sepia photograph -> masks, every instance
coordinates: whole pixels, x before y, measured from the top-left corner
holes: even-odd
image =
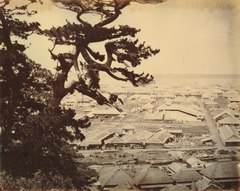
[[[236,191],[240,190],[240,0],[0,0],[0,191]]]

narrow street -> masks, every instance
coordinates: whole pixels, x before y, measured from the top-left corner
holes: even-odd
[[[213,119],[211,119],[208,111],[204,108],[204,107],[202,103],[202,107],[204,114],[205,112],[205,117],[206,123],[209,128],[210,135],[214,136],[213,137],[213,141],[214,141],[216,145],[215,145],[218,149],[222,149],[221,148],[225,147],[219,135],[218,130]]]

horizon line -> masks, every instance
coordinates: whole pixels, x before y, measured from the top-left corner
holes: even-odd
[[[207,73],[153,73],[155,74],[151,73],[149,74],[156,75],[210,75],[223,76],[223,75],[227,76],[225,75],[230,76],[240,76],[240,74],[228,74],[216,73],[218,74],[210,73],[211,74]]]

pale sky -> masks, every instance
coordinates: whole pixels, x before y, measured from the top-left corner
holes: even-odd
[[[158,48],[161,50],[159,54],[145,61],[137,70],[142,71],[149,72],[154,74],[159,73],[190,74],[240,74],[240,2],[237,0],[169,0],[165,3],[150,5],[133,3],[123,10],[123,14],[119,18],[114,24],[125,24],[142,29],[138,37],[154,48]],[[31,45],[27,52],[32,58],[51,70],[55,65],[51,59],[47,48],[51,48],[51,43],[45,37],[34,36],[29,39]],[[66,19],[70,20],[75,20],[75,16],[73,13],[66,11],[48,5],[44,5],[38,15],[37,18],[44,28],[48,28],[54,25],[60,25],[64,24]],[[94,17],[88,17],[90,23]]]

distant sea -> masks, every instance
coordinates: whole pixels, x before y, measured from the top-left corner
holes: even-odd
[[[234,75],[214,74],[153,74],[155,82],[156,85],[160,87],[169,88],[176,86],[193,87],[200,88],[198,87],[206,88],[210,88],[210,86],[221,86],[226,88],[227,89],[233,88],[239,90],[240,90],[240,75]],[[108,87],[109,85],[114,88],[119,87],[129,87],[133,88],[133,87],[129,82],[125,82],[114,80],[110,80],[110,77],[109,77],[105,75],[101,76],[101,82],[104,87]]]
[[[195,85],[206,86],[216,85],[225,86],[229,86],[238,89],[240,89],[240,75],[235,75],[217,74],[155,74],[154,77],[156,84],[161,86],[162,85],[166,85],[175,86],[173,85],[180,86],[178,85],[189,86]]]

